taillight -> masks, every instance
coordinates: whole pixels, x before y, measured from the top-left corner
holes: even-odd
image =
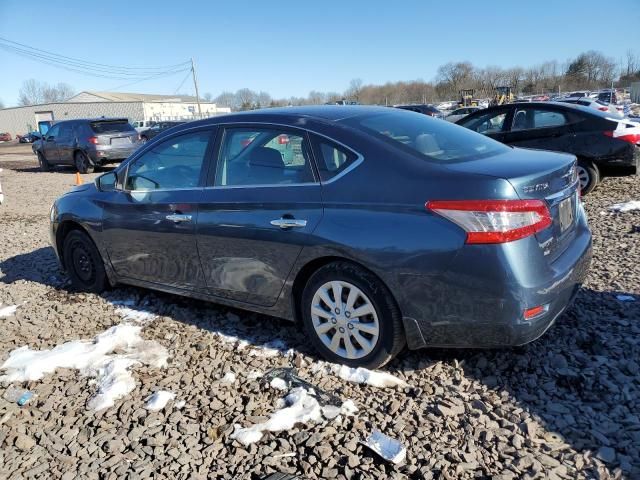
[[[598,110],[601,111],[608,111],[608,107],[600,106],[602,107],[598,107]]]
[[[552,225],[551,215],[545,202],[540,200],[463,200],[461,201],[430,201],[425,204],[426,208],[446,218],[461,227],[467,234],[465,244],[493,244],[510,242],[530,236]]]
[[[616,135],[617,132],[611,131],[604,131],[604,135],[611,137],[634,144],[640,144],[640,133],[637,133]]]
[[[94,136],[95,137],[90,137],[86,140],[90,143],[96,145],[98,144],[98,138]]]
[[[284,134],[282,134],[278,136],[278,144],[283,145],[289,144],[290,142],[288,135]]]

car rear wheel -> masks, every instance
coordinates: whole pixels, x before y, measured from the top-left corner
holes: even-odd
[[[87,155],[81,151],[77,151],[74,156],[74,160],[75,166],[78,172],[84,174],[89,173],[93,173],[95,167]]]
[[[302,317],[304,327],[316,349],[329,361],[354,367],[377,368],[389,362],[406,344],[399,310],[390,292],[376,277],[367,271],[348,262],[335,262],[322,267],[311,276],[306,285],[301,297]]]
[[[142,135],[140,138],[140,142],[144,144],[145,143],[149,140],[148,139],[146,136]]]
[[[580,184],[581,192],[583,196],[588,194],[595,189],[600,180],[599,172],[597,168],[593,163],[585,161],[579,161],[577,167],[577,173]]]
[[[43,153],[41,152],[37,152],[37,157],[39,165],[41,171],[50,171],[51,167],[51,166],[46,159]]]
[[[66,270],[74,287],[79,290],[96,293],[100,293],[106,288],[107,280],[104,264],[100,254],[93,242],[86,233],[77,230],[73,230],[65,237],[63,245],[63,257]]]

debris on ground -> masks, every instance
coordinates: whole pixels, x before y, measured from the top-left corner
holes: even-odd
[[[163,409],[169,401],[175,399],[175,393],[169,391],[161,390],[152,394],[147,400],[145,405],[145,409],[153,411],[158,411]]]
[[[235,383],[236,379],[236,375],[232,372],[227,372],[223,377],[221,380],[221,382],[231,384]]]
[[[25,391],[18,399],[16,403],[20,406],[24,406],[25,405],[34,397],[34,393],[30,391]]]
[[[5,318],[14,315],[17,310],[17,305],[9,305],[11,306],[0,307],[0,318]]]
[[[627,202],[619,203],[609,206],[609,210],[615,211],[623,213],[635,210],[640,210],[640,201],[636,200],[632,200]]]
[[[265,432],[278,432],[292,429],[296,424],[319,423],[325,421],[324,411],[313,391],[302,387],[296,387],[290,391],[284,399],[285,407],[275,411],[267,421],[243,428],[236,424],[230,438],[236,440],[245,446],[258,442],[263,436]],[[348,416],[354,414],[357,410],[352,401],[346,401],[339,407],[339,413]],[[335,409],[330,409],[332,415]]]
[[[112,406],[116,400],[126,395],[135,388],[135,381],[130,370],[134,365],[141,364],[159,368],[166,366],[168,357],[168,351],[157,342],[145,340],[140,335],[142,327],[134,325],[119,324],[98,335],[92,340],[77,340],[64,343],[49,350],[32,350],[26,345],[10,352],[9,356],[0,369],[6,371],[0,378],[0,382],[8,383],[39,380],[59,368],[76,369],[86,376],[95,378],[98,387],[97,392],[89,402],[88,407],[93,410],[100,410]]]
[[[398,465],[406,460],[406,448],[398,441],[388,436],[375,429],[363,444],[368,447],[384,459]]]

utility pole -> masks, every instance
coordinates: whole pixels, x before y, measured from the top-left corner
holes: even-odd
[[[193,79],[195,90],[199,117],[202,118],[201,106],[200,101],[198,86],[196,73],[194,61],[192,56],[191,61],[191,68]]]

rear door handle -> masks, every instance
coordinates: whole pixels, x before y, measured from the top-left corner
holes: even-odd
[[[279,227],[282,229],[295,228],[301,228],[307,225],[307,220],[302,220],[290,218],[281,218],[270,221],[271,225]]]
[[[168,220],[177,223],[186,222],[190,222],[192,221],[192,217],[191,215],[179,214],[171,214],[164,217]]]

